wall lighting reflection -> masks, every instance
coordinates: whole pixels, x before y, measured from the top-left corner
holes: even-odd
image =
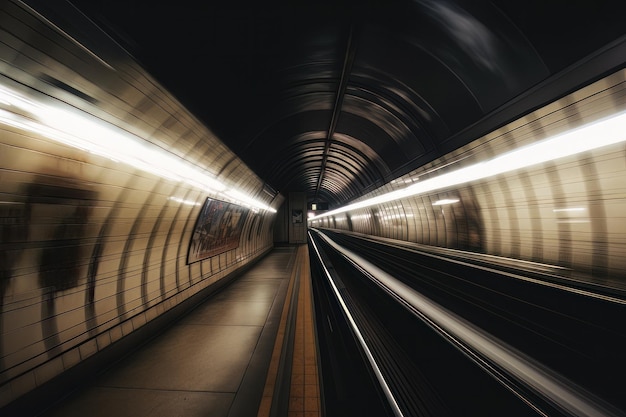
[[[566,208],[554,209],[552,211],[556,213],[557,212],[580,212],[585,211],[585,208],[583,207],[574,207],[570,208]]]
[[[199,206],[201,205],[200,203],[189,200],[186,200],[181,198],[170,196],[172,197],[168,197],[168,200],[174,201],[182,204],[195,206]]]
[[[235,189],[231,189],[199,167],[168,151],[116,126],[104,122],[94,117],[69,106],[64,107],[59,103],[52,105],[0,84],[0,114],[0,123],[38,134],[62,144],[76,148],[118,162],[122,162],[136,168],[168,180],[185,183],[206,192],[223,195],[235,200],[239,204],[253,208],[276,212],[273,208]]]
[[[316,218],[333,215],[408,197],[432,192],[509,172],[539,164],[626,141],[626,110],[610,116],[516,150],[501,155],[486,161],[481,162],[421,181],[405,188],[351,204],[320,214]]]
[[[434,206],[446,205],[455,203],[461,201],[458,199],[441,199],[443,200],[439,200],[432,204]]]
[[[582,219],[568,219],[566,220],[557,220],[556,223],[560,223],[562,224],[566,223],[575,224],[579,224],[590,223],[590,220]]]

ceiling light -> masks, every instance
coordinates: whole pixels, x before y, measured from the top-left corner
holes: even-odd
[[[277,210],[237,190],[231,189],[201,168],[166,150],[114,125],[105,122],[69,106],[61,107],[60,103],[52,105],[25,94],[0,85],[0,106],[5,108],[0,110],[0,123],[36,133],[63,144],[118,162],[122,162],[133,167],[171,181],[182,182],[209,193],[220,194],[233,198],[242,205],[273,212]]]
[[[408,197],[432,192],[505,173],[588,151],[610,145],[626,141],[626,110],[610,116],[516,150],[501,155],[489,160],[481,162],[421,181],[405,188],[354,203],[320,214],[316,218],[333,215]]]

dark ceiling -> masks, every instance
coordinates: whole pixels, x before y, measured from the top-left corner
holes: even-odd
[[[412,0],[221,2],[179,0],[167,2],[130,0],[69,0],[109,34],[204,123],[270,186],[281,192],[306,191],[309,201],[328,202],[331,208],[347,202],[478,137],[587,81],[588,73],[597,76],[615,68],[615,59],[566,82],[549,82],[607,46],[624,43],[623,1],[531,0],[463,1]],[[551,90],[546,94],[538,94],[539,87]]]

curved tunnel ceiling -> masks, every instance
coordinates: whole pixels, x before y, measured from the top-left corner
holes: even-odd
[[[279,192],[306,191],[309,201],[326,201],[331,208],[345,203],[477,137],[461,134],[480,122],[481,135],[509,119],[485,123],[489,116],[520,96],[610,44],[624,45],[624,27],[620,1],[468,1],[400,0],[285,2],[204,2],[181,0],[173,3],[131,0],[99,2],[88,0],[69,1],[113,37],[268,184]],[[543,100],[553,99],[569,91],[554,91]],[[516,117],[531,110],[528,104],[516,110]]]

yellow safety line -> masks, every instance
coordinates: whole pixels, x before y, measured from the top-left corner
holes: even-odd
[[[286,323],[291,300],[291,296],[296,278],[297,266],[302,257],[302,251],[300,246],[297,252],[294,267],[292,270],[280,321],[276,339],[269,367],[263,394],[257,415],[257,417],[269,417],[273,398],[274,391],[279,365],[283,342],[285,335]]]
[[[306,245],[301,247],[303,254],[298,299],[291,382],[288,417],[319,417],[321,413],[317,363],[317,352],[314,328],[311,279],[310,272],[308,252]]]

